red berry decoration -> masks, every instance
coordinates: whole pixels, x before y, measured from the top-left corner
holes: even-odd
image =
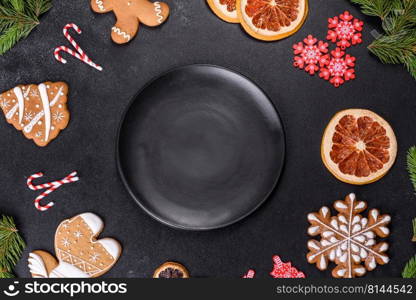
[[[273,256],[274,267],[271,273],[269,274],[274,278],[305,278],[305,274],[304,273],[297,270],[296,268],[292,267],[291,262],[285,263],[282,262],[279,256],[275,255],[276,256]]]
[[[294,58],[294,66],[300,69],[303,69],[311,75],[313,75],[319,70],[319,66],[322,67],[328,63],[328,56],[324,54],[328,53],[328,43],[322,42],[324,41],[319,41],[311,35],[308,35],[303,41],[293,45],[294,53],[296,55]]]
[[[347,11],[346,11],[338,17],[330,18],[328,20],[328,32],[327,39],[333,42],[333,43],[337,42],[337,46],[344,50],[352,45],[354,45],[362,43],[362,36],[361,32],[363,28],[363,22],[355,18]]]
[[[336,48],[335,50],[331,51],[331,57],[328,62],[326,66],[321,68],[319,76],[324,79],[327,80],[336,87],[338,87],[346,81],[355,79],[355,70],[352,68],[355,66],[355,62],[356,58],[347,54],[346,56],[344,50],[342,52],[340,48]]]

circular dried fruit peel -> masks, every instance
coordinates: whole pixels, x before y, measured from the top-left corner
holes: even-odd
[[[237,14],[236,5],[236,0],[207,0],[207,2],[212,11],[221,19],[224,21],[231,23],[238,23],[240,22]]]
[[[397,155],[397,141],[393,130],[387,121],[375,113],[371,111],[363,109],[349,109],[338,112],[330,121],[324,133],[321,146],[321,156],[324,164],[331,173],[339,180],[350,184],[361,185],[368,184],[376,181],[383,177],[390,169],[394,163]]]
[[[174,262],[166,262],[160,266],[156,269],[153,275],[153,278],[189,278],[189,273],[187,269],[182,265],[178,263]]]
[[[241,24],[245,31],[254,38],[265,41],[274,41],[282,39],[292,35],[298,31],[303,25],[308,14],[308,0],[237,0],[237,14]],[[268,18],[269,22],[261,22],[262,17],[264,18],[265,14],[259,14],[260,11],[266,12],[266,16],[271,16],[272,12],[275,17],[277,11],[281,16],[279,23],[277,18],[272,19]]]

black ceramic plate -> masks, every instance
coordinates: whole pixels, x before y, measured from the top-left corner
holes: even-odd
[[[122,178],[131,195],[144,210],[153,217],[163,223],[176,228],[195,230],[206,230],[226,226],[239,220],[251,213],[268,197],[278,180],[284,163],[285,142],[283,128],[276,110],[263,91],[247,78],[223,68],[205,65],[192,65],[173,70],[164,74],[146,86],[136,97],[127,111],[119,131],[118,164]]]

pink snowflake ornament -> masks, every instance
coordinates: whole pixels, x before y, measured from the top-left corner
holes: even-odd
[[[330,18],[328,20],[328,32],[327,39],[333,42],[333,43],[337,42],[337,46],[344,50],[352,45],[354,45],[362,43],[362,36],[361,32],[363,28],[364,23],[361,21],[355,18],[347,11],[346,11],[338,17]]]
[[[305,278],[305,274],[304,273],[297,270],[296,268],[292,267],[291,262],[283,263],[280,258],[280,257],[276,255],[274,256],[273,257],[274,267],[271,273],[269,274],[274,278]]]
[[[328,53],[328,43],[322,42],[324,41],[319,41],[311,35],[308,35],[303,41],[293,45],[294,53],[296,55],[294,58],[294,66],[300,69],[303,69],[311,75],[314,75],[319,69],[321,67],[327,64],[327,59],[329,57],[324,54]]]
[[[327,80],[336,87],[338,87],[346,81],[355,79],[355,70],[352,68],[355,66],[355,62],[356,58],[347,54],[346,56],[344,50],[342,52],[340,48],[336,48],[335,50],[331,51],[331,57],[328,62],[326,66],[321,68],[319,76],[324,79]]]
[[[251,279],[255,277],[255,271],[251,269],[250,268],[244,276],[242,277],[246,279]]]

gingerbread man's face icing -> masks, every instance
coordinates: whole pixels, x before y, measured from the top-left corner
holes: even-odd
[[[148,0],[91,0],[91,6],[93,10],[98,13],[105,13],[113,11],[116,16],[117,22],[112,29],[112,39],[115,43],[122,44],[129,42],[137,33],[140,22],[148,26],[157,26],[163,23],[167,18],[169,14],[169,8],[167,4],[162,2],[152,2]]]

